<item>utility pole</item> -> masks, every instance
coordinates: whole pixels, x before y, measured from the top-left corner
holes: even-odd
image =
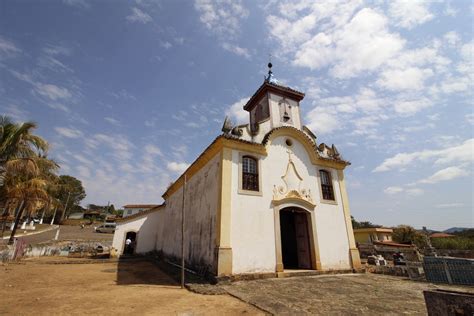
[[[184,178],[182,204],[182,213],[181,234],[181,243],[182,241],[181,250],[181,255],[182,253],[181,260],[181,288],[184,288],[185,280],[185,257],[184,259],[185,252],[184,245],[185,247],[184,238],[185,218],[185,201],[186,185],[187,179],[186,174],[184,174]]]
[[[67,208],[68,203],[70,196],[70,192],[68,192],[68,196],[66,202],[64,206],[63,212],[61,218],[61,223],[64,220]]]
[[[59,207],[55,206],[55,209],[54,214],[51,221],[50,225],[53,225],[54,224],[54,220],[56,215],[57,209]]]

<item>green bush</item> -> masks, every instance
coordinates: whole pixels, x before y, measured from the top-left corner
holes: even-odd
[[[451,237],[447,238],[432,238],[431,241],[432,246],[438,249],[464,250],[474,250],[474,240],[468,238],[458,237]]]

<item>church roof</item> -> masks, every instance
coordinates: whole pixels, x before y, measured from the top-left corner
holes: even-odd
[[[336,149],[335,153],[334,148],[336,147],[330,148],[326,146],[323,142],[318,148],[315,141],[308,136],[308,134],[294,127],[290,126],[281,126],[276,128],[275,128],[268,132],[264,137],[262,141],[262,145],[266,145],[269,139],[273,133],[279,130],[284,129],[290,129],[301,134],[302,136],[310,142],[313,149],[318,155],[318,158],[322,160],[333,161],[339,162],[348,165],[352,163],[341,158]],[[326,153],[328,154],[324,155],[324,147],[327,147],[327,148]]]
[[[264,82],[244,106],[244,110],[249,111],[253,108],[256,103],[264,96],[266,92],[272,92],[279,95],[300,101],[304,98],[305,94],[302,92],[293,89],[286,86],[265,80]]]

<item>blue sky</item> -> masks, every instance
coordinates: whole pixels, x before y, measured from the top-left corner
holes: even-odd
[[[307,94],[301,105],[304,122],[318,135],[318,142],[333,143],[352,164],[346,171],[352,213],[358,219],[386,225],[408,224],[443,229],[453,226],[474,226],[473,205],[473,35],[473,7],[470,1],[425,2],[415,1],[352,1],[348,2],[286,1],[127,1],[52,0],[48,1],[3,1],[0,6],[0,112],[20,121],[33,120],[40,124],[37,133],[51,142],[50,155],[62,165],[61,172],[83,180],[88,195],[84,203],[105,204],[109,201],[117,206],[129,203],[159,203],[165,187],[181,173],[220,132],[223,119],[226,114],[243,123],[246,117],[241,107],[263,81],[269,54],[272,58],[274,74],[282,82]]]

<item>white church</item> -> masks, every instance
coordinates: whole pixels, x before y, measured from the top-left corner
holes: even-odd
[[[184,209],[184,248],[186,267],[218,277],[243,274],[278,273],[293,269],[300,270],[347,270],[360,268],[360,260],[354,237],[344,176],[344,170],[350,163],[342,158],[334,145],[317,144],[316,137],[303,123],[300,112],[300,104],[305,94],[280,84],[273,78],[269,63],[269,75],[243,108],[249,113],[249,124],[235,126],[226,118],[222,129],[223,133],[214,140],[189,167],[163,194],[164,203],[158,207],[118,220],[112,246],[118,256],[130,251],[139,254],[157,251],[165,257],[176,260],[181,259],[182,231],[182,216]],[[133,249],[125,245],[126,238],[131,240]]]

